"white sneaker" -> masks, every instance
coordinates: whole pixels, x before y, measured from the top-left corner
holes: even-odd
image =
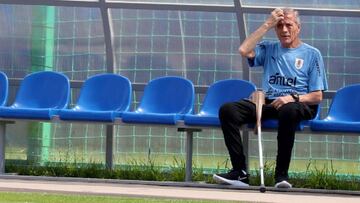
[[[220,176],[221,175],[214,174],[213,176],[213,180],[218,183],[220,184],[231,185],[239,187],[249,187],[249,184],[242,182],[241,179],[235,180],[228,179]]]
[[[282,181],[277,183],[276,183],[274,187],[277,188],[292,188],[292,185],[288,182],[285,180]]]

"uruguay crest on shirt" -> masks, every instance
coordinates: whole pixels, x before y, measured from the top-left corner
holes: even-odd
[[[295,65],[296,69],[301,69],[304,63],[304,60],[299,58],[296,58],[295,61]]]

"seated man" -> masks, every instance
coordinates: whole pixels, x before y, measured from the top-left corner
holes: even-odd
[[[295,138],[295,132],[300,121],[314,118],[316,114],[318,106],[322,99],[322,92],[327,89],[327,84],[322,56],[319,50],[301,41],[299,35],[301,27],[298,12],[290,8],[281,9],[277,8],[271,14],[263,24],[258,29],[245,39],[239,48],[240,54],[247,58],[250,66],[263,66],[264,73],[262,83],[262,88],[265,94],[265,104],[262,109],[262,119],[278,119],[279,124],[277,138],[278,148],[277,153],[275,175],[275,187],[284,188],[291,188],[292,186],[288,181],[288,173],[293,145]],[[256,122],[256,113],[255,104],[247,100],[240,101],[224,104],[219,111],[219,117],[227,149],[228,149],[233,169],[229,172],[225,174],[214,174],[214,180],[220,183],[226,183],[241,186],[248,186],[249,178],[246,168],[247,169],[239,127],[243,124]],[[279,41],[276,42],[266,41],[259,42],[266,33],[273,28],[274,26]]]

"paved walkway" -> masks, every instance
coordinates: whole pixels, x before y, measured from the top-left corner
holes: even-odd
[[[12,177],[4,176],[0,176],[0,191],[7,191],[45,192],[82,194],[87,195],[114,195],[125,196],[148,197],[175,198],[218,200],[229,200],[255,202],[297,203],[305,203],[309,202],[314,203],[360,203],[360,195],[342,195],[311,193],[289,192],[284,192],[268,191],[265,193],[261,193],[255,190],[243,190],[227,188],[214,188],[194,187],[190,185],[181,187],[171,186],[171,184],[164,185],[144,184],[128,181],[128,183],[121,183],[124,181],[119,181],[99,180],[95,181],[91,179],[61,178],[57,179],[55,178],[27,177],[16,176]]]

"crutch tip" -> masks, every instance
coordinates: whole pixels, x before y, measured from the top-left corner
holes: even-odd
[[[260,186],[260,191],[261,193],[265,193],[266,191],[266,187],[264,186]]]

